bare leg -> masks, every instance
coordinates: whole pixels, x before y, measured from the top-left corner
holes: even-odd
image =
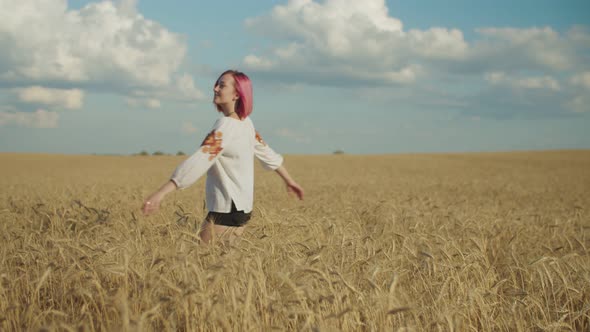
[[[217,225],[210,221],[205,220],[202,225],[199,235],[204,245],[219,241],[225,244],[230,244],[234,242],[237,238],[241,236],[244,231],[245,226],[239,227],[234,227],[219,225]]]

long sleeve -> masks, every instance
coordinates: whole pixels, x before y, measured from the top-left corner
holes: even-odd
[[[259,161],[263,168],[267,170],[274,170],[278,168],[282,165],[283,161],[283,157],[268,146],[269,145],[265,142],[257,131],[255,131],[255,138],[254,153],[256,157]]]
[[[211,132],[206,137],[197,151],[179,165],[172,174],[171,179],[179,189],[185,189],[192,185],[202,176],[206,173],[221,155],[222,150],[226,147],[231,130],[228,130],[228,123],[221,118],[215,124]]]
[[[253,207],[254,189],[254,158],[257,158],[266,169],[274,170],[281,166],[283,158],[269,147],[256,132],[250,117],[241,120],[229,117],[223,117],[218,120],[197,151],[178,166],[170,178],[180,189],[185,189],[194,183],[207,172],[207,179],[205,187],[207,210],[215,212],[228,213],[232,210],[232,202],[238,211],[251,212]]]

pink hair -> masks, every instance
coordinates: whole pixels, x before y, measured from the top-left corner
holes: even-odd
[[[252,112],[253,106],[253,94],[251,81],[247,75],[243,73],[236,70],[228,70],[223,72],[215,82],[215,87],[220,78],[226,74],[231,74],[235,81],[234,87],[238,94],[239,98],[236,102],[235,106],[235,110],[240,119],[244,119],[249,116]],[[222,113],[222,109],[218,106],[216,106],[218,111]]]

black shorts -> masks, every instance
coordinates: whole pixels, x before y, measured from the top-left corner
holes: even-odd
[[[220,225],[234,227],[240,227],[245,225],[249,221],[251,217],[251,213],[244,213],[244,211],[238,211],[233,201],[232,202],[231,210],[229,213],[211,212],[207,214],[206,220],[212,222],[217,225]]]

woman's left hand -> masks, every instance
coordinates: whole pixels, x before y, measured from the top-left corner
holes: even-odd
[[[301,200],[303,200],[304,192],[303,188],[295,182],[293,181],[286,183],[288,192],[291,192],[295,193],[297,197]]]
[[[169,180],[157,191],[155,192],[146,199],[142,207],[142,211],[144,215],[149,215],[158,210],[161,202],[168,193],[175,191],[177,188],[175,181]]]

